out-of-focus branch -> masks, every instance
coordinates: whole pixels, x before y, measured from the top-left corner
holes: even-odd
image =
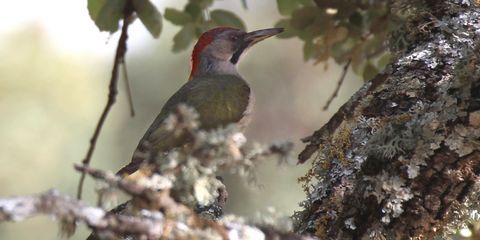
[[[111,187],[117,188],[130,195],[134,197],[138,197],[143,198],[147,200],[152,200],[153,198],[152,194],[148,194],[154,191],[139,184],[134,181],[122,179],[122,178],[112,173],[106,172],[88,167],[80,164],[75,164],[74,168],[78,171],[83,172],[89,175],[95,179],[103,181],[107,183]]]
[[[77,222],[82,222],[92,229],[97,230],[107,231],[113,234],[119,235],[127,233],[132,234],[140,234],[149,238],[158,238],[162,236],[164,230],[163,226],[164,220],[163,215],[147,214],[137,217],[109,214],[103,209],[96,207],[91,207],[80,201],[67,196],[61,195],[55,191],[49,191],[38,195],[7,198],[0,199],[0,221],[18,221],[44,214],[53,216],[58,219],[65,219],[74,220]]]
[[[39,215],[48,215],[53,216],[57,219],[65,219],[69,221],[82,222],[93,230],[102,234],[102,237],[109,238],[109,237],[130,235],[147,239],[175,239],[179,237],[202,239],[208,239],[214,237],[226,239],[251,239],[306,240],[311,238],[283,232],[272,228],[263,226],[259,227],[229,220],[223,220],[218,223],[211,221],[201,219],[194,216],[187,221],[183,222],[166,217],[163,213],[155,211],[143,210],[136,216],[119,215],[107,213],[104,209],[87,205],[81,201],[70,197],[62,195],[53,190],[38,195],[7,198],[0,199],[0,222],[5,221],[21,221]]]
[[[168,189],[158,190],[160,189],[152,187],[148,184],[141,184],[136,181],[124,179],[112,173],[90,168],[82,165],[77,164],[74,168],[78,171],[84,172],[86,173],[95,179],[106,182],[110,187],[116,188],[133,197],[137,201],[142,201],[142,208],[148,209],[152,209],[167,208],[171,211],[180,212],[185,212],[189,214],[189,210],[182,205],[177,203],[172,199],[168,193]]]
[[[341,86],[342,86],[343,83],[350,65],[352,60],[351,57],[344,66],[342,72],[342,73],[337,83],[337,85],[334,91],[327,101],[323,108],[324,111],[328,110],[329,107],[331,103],[337,96]]]
[[[123,24],[120,37],[119,38],[115,55],[114,60],[109,87],[108,99],[103,111],[99,119],[96,127],[94,131],[93,135],[90,140],[90,145],[86,156],[82,162],[82,165],[89,166],[99,135],[104,124],[107,116],[109,113],[116,100],[117,93],[118,77],[118,71],[119,65],[125,62],[124,58],[127,50],[128,28],[130,23],[129,19],[133,13],[133,9],[129,0],[125,7],[123,20]],[[83,184],[85,179],[85,172],[82,172],[79,182],[77,192],[77,199],[81,199],[82,195]],[[132,111],[133,114],[133,108]]]

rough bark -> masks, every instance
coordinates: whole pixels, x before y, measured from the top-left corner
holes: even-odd
[[[315,155],[312,169],[303,179],[309,192],[308,198],[303,204],[304,210],[295,214],[298,233],[312,233],[323,239],[429,239],[457,227],[477,205],[478,195],[475,190],[480,172],[480,54],[480,12],[473,1],[448,0],[444,1],[425,1],[429,11],[415,13],[398,32],[392,35],[391,45],[395,58],[385,71],[364,85],[330,120],[326,125],[304,140],[308,144],[298,158],[302,162]],[[407,46],[399,48],[395,42],[403,42]]]

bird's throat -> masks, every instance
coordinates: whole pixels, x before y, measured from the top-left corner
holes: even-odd
[[[196,69],[192,69],[190,80],[196,76],[213,75],[234,75],[239,76],[237,69],[235,64],[230,61],[206,56],[201,56],[196,65]]]

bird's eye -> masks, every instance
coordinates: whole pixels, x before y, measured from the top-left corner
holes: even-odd
[[[232,41],[237,41],[238,40],[238,36],[234,35],[230,37]]]

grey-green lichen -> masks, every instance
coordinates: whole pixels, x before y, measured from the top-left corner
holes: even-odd
[[[390,223],[391,219],[399,217],[403,212],[402,204],[412,198],[413,194],[411,193],[411,189],[406,186],[405,179],[398,176],[390,176],[386,172],[382,172],[379,176],[371,177],[368,176],[364,179],[367,180],[372,179],[372,184],[367,186],[365,196],[372,195],[376,197],[378,203],[384,202],[384,207],[382,210],[382,214],[381,222],[386,224]]]
[[[454,126],[454,134],[451,134],[445,141],[445,145],[449,147],[449,149],[458,153],[460,157],[466,156],[476,150],[480,149],[480,142],[478,138],[480,135],[480,129],[476,129],[469,127],[463,126]]]
[[[176,149],[164,154],[157,156],[155,167],[158,169],[160,176],[156,178],[169,179],[171,182],[169,189],[177,200],[190,207],[211,205],[215,203],[220,196],[218,189],[226,188],[217,176],[222,171],[226,171],[236,173],[243,177],[250,182],[255,178],[255,169],[259,159],[272,154],[279,153],[279,159],[286,158],[291,149],[291,145],[287,143],[276,143],[270,146],[265,146],[258,144],[254,144],[251,146],[245,146],[246,140],[245,136],[237,129],[235,125],[231,125],[225,128],[220,128],[209,131],[199,131],[194,134],[194,141],[192,145]],[[148,177],[151,182],[154,175]],[[277,152],[272,151],[271,148],[275,148]]]
[[[370,138],[365,148],[367,152],[366,154],[370,156],[373,155],[379,158],[384,159],[391,159],[397,155],[406,153],[414,148],[416,144],[417,139],[415,135],[416,129],[406,128],[405,126],[398,124],[388,124]]]

